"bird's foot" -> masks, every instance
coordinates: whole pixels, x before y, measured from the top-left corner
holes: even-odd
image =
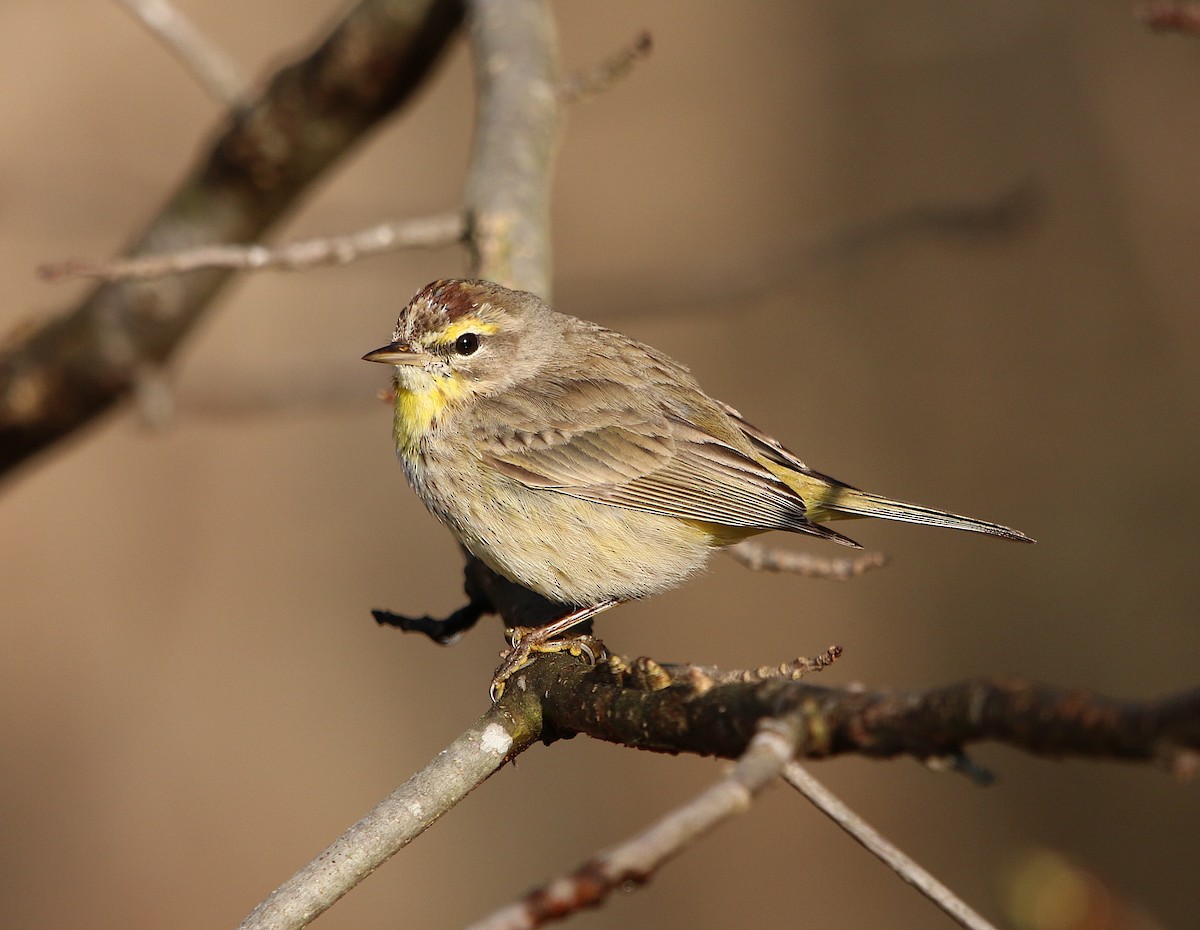
[[[531,664],[536,654],[552,654],[566,652],[575,657],[584,657],[590,666],[608,657],[602,642],[591,635],[557,636],[551,627],[514,627],[505,631],[511,647],[501,653],[502,662],[494,674],[490,689],[492,703],[497,702],[503,693],[507,680],[519,670]]]

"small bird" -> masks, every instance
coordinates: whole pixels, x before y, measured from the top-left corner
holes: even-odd
[[[714,551],[770,529],[806,534],[857,548],[858,544],[823,523],[843,518],[873,517],[966,530],[1028,543],[1032,539],[1008,527],[867,493],[814,470],[775,439],[747,422],[738,411],[706,394],[685,367],[654,348],[596,324],[554,311],[536,295],[482,280],[438,280],[421,289],[399,315],[391,343],[366,354],[363,359],[395,366],[394,436],[398,456],[416,493],[468,550],[497,573],[565,606],[563,617],[544,627],[508,631],[512,646],[493,680],[492,697],[497,699],[507,678],[537,653],[565,648],[562,634],[611,606],[673,587],[703,568]]]

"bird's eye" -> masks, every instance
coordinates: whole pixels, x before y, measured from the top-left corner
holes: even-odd
[[[466,356],[474,353],[478,350],[480,343],[478,335],[471,332],[463,334],[456,339],[454,345],[455,351],[460,355]]]

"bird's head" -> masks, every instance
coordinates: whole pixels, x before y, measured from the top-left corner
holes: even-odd
[[[395,379],[398,391],[419,394],[438,394],[448,402],[471,395],[494,393],[535,374],[560,337],[553,312],[532,293],[514,291],[484,280],[438,280],[421,289],[400,313],[391,343],[366,354],[363,359],[396,366]]]

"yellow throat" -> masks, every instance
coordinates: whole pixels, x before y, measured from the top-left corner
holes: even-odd
[[[467,379],[459,374],[436,375],[419,369],[398,369],[395,385],[394,432],[397,449],[407,455],[415,452],[421,441],[448,407],[464,398],[469,390]]]

